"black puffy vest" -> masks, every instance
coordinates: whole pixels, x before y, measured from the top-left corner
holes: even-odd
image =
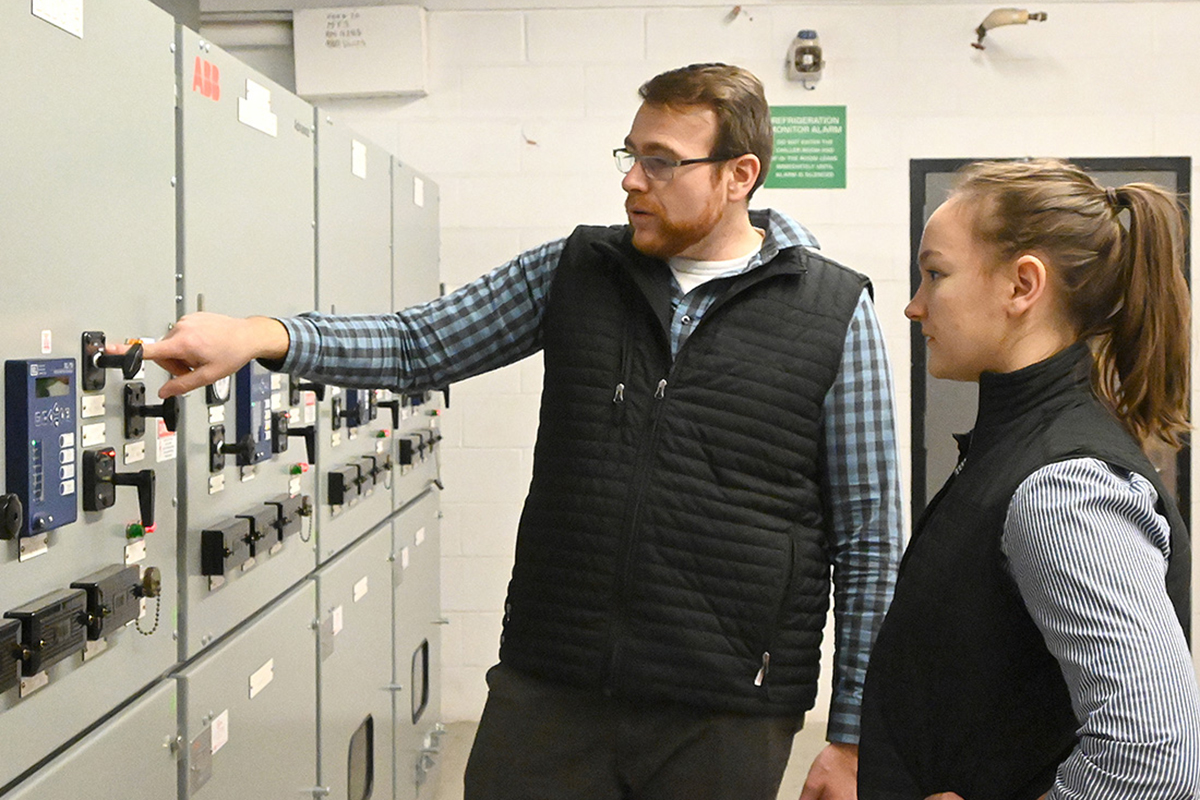
[[[972,800],[1030,800],[1049,790],[1057,768],[1076,746],[1078,725],[1061,670],[1029,614],[1003,560],[1001,537],[1010,502],[1019,485],[1043,465],[1090,456],[1150,479],[1160,497],[1159,510],[1171,524],[1171,550],[1165,586],[1186,635],[1190,618],[1190,548],[1188,534],[1174,502],[1134,440],[1093,394],[1088,381],[1092,360],[1086,344],[1076,344],[1047,360],[1011,374],[981,376],[979,414],[974,432],[959,442],[966,450],[959,470],[933,500],[917,525],[903,560],[895,595],[873,650],[865,686],[858,786],[860,800],[921,800],[934,792],[953,791]]]
[[[780,715],[807,711],[815,699],[821,635],[828,604],[830,566],[820,488],[823,401],[838,372],[849,321],[866,282],[863,277],[802,248],[785,249],[769,263],[731,279],[672,363],[668,341],[671,276],[664,262],[641,255],[631,246],[628,228],[582,228],[570,236],[555,273],[542,326],[545,375],[532,483],[522,516],[506,610],[500,658],[510,666],[542,677],[625,697],[672,701],[717,710]]]

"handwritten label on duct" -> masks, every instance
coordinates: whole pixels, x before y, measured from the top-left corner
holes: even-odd
[[[326,13],[325,46],[330,49],[350,49],[366,47],[367,41],[364,32],[362,16],[359,11],[348,9],[340,9]]]

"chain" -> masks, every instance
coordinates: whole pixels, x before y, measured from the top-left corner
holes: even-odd
[[[149,636],[156,632],[159,626],[161,607],[161,593],[155,599],[155,607],[154,624],[151,630],[147,631],[142,630],[139,619],[135,621],[135,627],[140,634],[144,636]]]

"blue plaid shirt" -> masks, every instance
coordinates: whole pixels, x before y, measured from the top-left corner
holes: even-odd
[[[839,376],[827,396],[824,408],[825,486],[830,502],[836,634],[834,682],[828,732],[830,741],[857,743],[862,691],[870,650],[892,595],[902,544],[901,500],[890,370],[883,339],[869,296],[865,291],[849,324]],[[328,384],[350,387],[384,386],[403,391],[442,387],[518,361],[542,349],[541,320],[553,275],[566,239],[534,248],[445,297],[392,314],[350,315],[307,314],[282,320],[292,339],[287,357],[274,367]],[[748,271],[772,260],[784,247],[819,247],[809,230],[777,211],[752,211],[751,221],[766,233],[763,244],[744,269]],[[717,298],[718,290],[710,281],[685,294],[676,284],[673,297],[672,353],[677,351]]]

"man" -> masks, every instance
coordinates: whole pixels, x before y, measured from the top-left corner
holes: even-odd
[[[827,745],[809,771],[803,799],[855,797],[859,700],[871,642],[890,596],[900,547],[898,472],[888,366],[865,278],[818,255],[809,232],[777,211],[748,212],[749,198],[764,180],[773,144],[769,111],[759,80],[739,68],[710,63],[669,71],[649,81],[624,146],[613,153],[624,176],[628,226],[578,228],[571,237],[532,250],[449,296],[396,314],[234,320],[209,314],[191,315],[145,352],[176,376],[163,387],[164,397],[202,386],[258,357],[276,369],[343,386],[439,387],[544,351],[545,379],[533,478],[521,521],[498,666],[489,672],[489,696],[466,772],[466,798],[654,798],[775,798],[795,731],[815,699],[832,564],[837,624],[837,666]]]

